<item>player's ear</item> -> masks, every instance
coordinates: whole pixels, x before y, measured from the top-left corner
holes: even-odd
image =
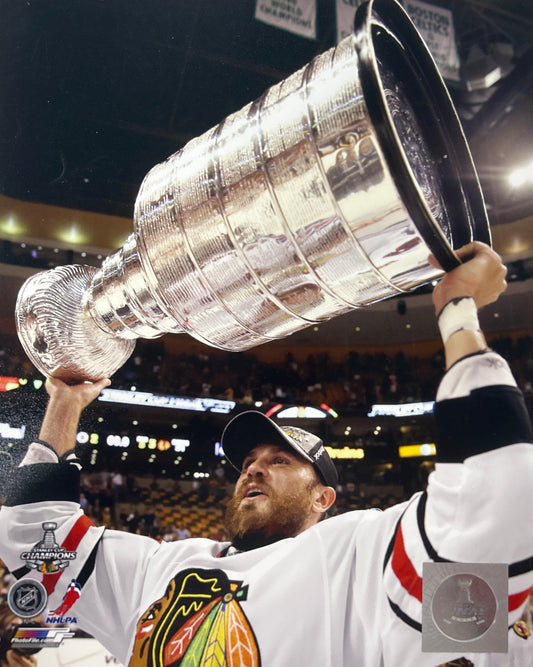
[[[317,494],[315,500],[313,504],[313,508],[317,513],[321,514],[327,511],[334,503],[336,498],[336,494],[335,490],[331,487],[320,484],[317,487]]]

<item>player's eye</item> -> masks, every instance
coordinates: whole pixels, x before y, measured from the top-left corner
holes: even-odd
[[[253,459],[249,458],[250,459],[245,459],[242,466],[241,473],[247,472],[246,471],[253,461]]]

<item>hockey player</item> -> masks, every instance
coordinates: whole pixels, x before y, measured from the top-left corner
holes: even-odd
[[[523,399],[503,358],[488,349],[477,318],[477,309],[496,300],[505,287],[505,268],[492,249],[476,241],[457,252],[465,262],[444,276],[432,294],[446,354],[447,372],[440,386],[435,409],[439,461],[424,493],[416,493],[409,501],[387,509],[350,512],[322,520],[335,498],[336,471],[319,438],[295,428],[281,428],[256,412],[240,414],[226,426],[222,443],[228,459],[242,470],[228,509],[227,528],[232,541],[223,543],[199,538],[161,544],[149,538],[93,526],[78,505],[78,466],[72,450],[80,414],[109,381],[68,386],[55,379],[46,381],[50,399],[37,443],[32,443],[12,480],[7,502],[0,512],[0,555],[21,583],[45,587],[48,610],[60,608],[94,636],[125,665],[163,667],[210,666],[245,667],[435,667],[448,664],[482,667],[522,667],[527,663],[514,652],[470,653],[471,642],[462,639],[461,650],[423,651],[423,563],[505,563],[508,599],[494,602],[505,615],[504,635],[526,647],[532,642],[514,633],[513,625],[520,620],[533,585],[533,526],[526,511],[533,505],[533,454],[531,427]],[[468,602],[468,614],[455,613],[456,625],[492,623],[486,600],[477,605],[470,578],[461,578],[459,592]],[[30,568],[23,559],[43,539],[43,525],[53,529],[55,573]],[[76,600],[68,610],[66,600]]]

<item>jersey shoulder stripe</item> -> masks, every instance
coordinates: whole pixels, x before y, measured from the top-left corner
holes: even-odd
[[[384,564],[384,582],[390,606],[397,616],[413,628],[421,629],[423,596],[423,585],[422,568],[424,562],[457,562],[440,556],[429,540],[424,527],[424,520],[427,494],[423,493],[417,500],[415,509],[412,505],[408,506],[398,521],[386,552]],[[508,610],[510,614],[517,611],[526,601],[532,590],[531,579],[533,568],[533,558],[529,558],[508,565],[509,585]],[[510,626],[516,619],[510,618]]]

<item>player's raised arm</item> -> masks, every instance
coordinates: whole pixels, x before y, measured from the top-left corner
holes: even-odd
[[[39,593],[39,582],[45,587],[43,614],[51,618],[51,623],[66,623],[67,618],[83,620],[83,629],[98,639],[125,665],[131,636],[138,618],[136,614],[143,589],[143,573],[160,545],[157,541],[145,536],[106,529],[104,525],[96,526],[80,507],[80,464],[74,451],[79,420],[83,411],[110,382],[105,379],[92,383],[68,385],[57,379],[49,379],[46,384],[49,400],[37,440],[31,443],[18,467],[13,470],[8,483],[5,503],[0,509],[0,557],[16,579]],[[47,538],[57,550],[57,565],[32,552]],[[107,531],[105,558],[100,546]]]
[[[496,300],[506,287],[506,270],[497,254],[482,243],[476,242],[463,247],[458,254],[465,262],[444,276],[434,291],[433,298],[446,356],[447,372],[440,385],[434,410],[438,463],[429,485],[425,524],[427,543],[432,545],[440,557],[454,561],[507,563],[509,567],[509,626],[518,616],[532,586],[533,524],[517,520],[516,508],[522,504],[531,505],[533,498],[531,479],[533,472],[533,439],[531,421],[521,392],[505,359],[488,348],[477,318],[477,310]]]
[[[434,418],[437,459],[435,470],[430,476],[427,490],[406,511],[391,545],[385,576],[387,592],[400,618],[408,619],[414,628],[422,621],[422,569],[425,562],[488,563],[504,563],[508,565],[508,627],[519,618],[532,586],[533,524],[517,517],[517,507],[528,506],[533,502],[531,479],[533,474],[533,439],[530,419],[522,393],[517,386],[506,360],[488,347],[477,317],[478,309],[496,300],[504,290],[506,270],[499,256],[486,245],[474,242],[458,251],[463,263],[445,275],[434,290],[433,301],[445,350],[447,371],[440,384],[435,403]]]

